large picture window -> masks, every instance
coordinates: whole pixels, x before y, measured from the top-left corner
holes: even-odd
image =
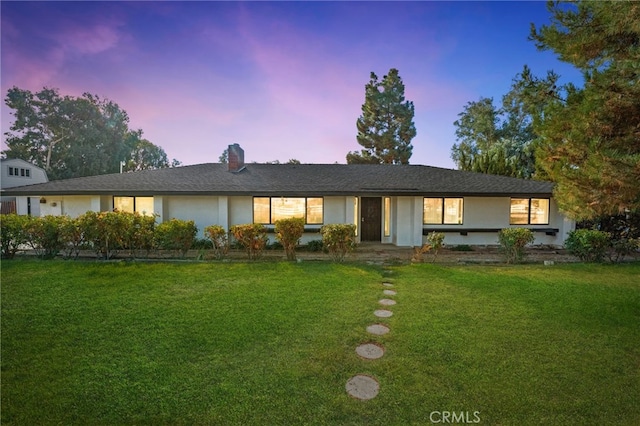
[[[529,224],[533,225],[537,224],[544,225],[549,224],[549,216],[550,200],[541,198],[512,198],[510,206],[510,224],[516,225],[519,224],[527,225]]]
[[[423,224],[463,224],[463,198],[424,198],[423,211]]]
[[[278,220],[282,219],[299,217],[304,218],[306,224],[323,224],[323,198],[317,197],[254,197],[253,202],[253,213],[254,223],[269,224],[273,224]]]
[[[154,206],[153,197],[139,197],[119,196],[115,196],[113,199],[113,205],[114,211],[127,212],[131,213],[136,212],[141,214],[150,216],[154,214]]]

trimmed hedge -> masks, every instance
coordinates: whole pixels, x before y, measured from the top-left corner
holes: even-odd
[[[328,224],[321,227],[320,232],[322,236],[323,245],[335,262],[343,262],[346,254],[352,251],[356,246],[356,226],[352,224]]]
[[[264,250],[267,244],[268,239],[267,234],[267,230],[265,226],[260,224],[243,224],[232,226],[230,230],[231,233],[241,247],[245,249],[250,260],[255,260],[261,257]]]
[[[294,261],[296,260],[296,255],[295,250],[304,232],[304,228],[305,222],[304,218],[288,218],[275,221],[275,226],[276,238],[282,245],[286,254],[287,260]]]
[[[535,238],[531,230],[524,228],[506,228],[501,230],[498,235],[498,240],[507,263],[516,263],[521,261],[525,254],[524,250],[525,246],[533,242]]]

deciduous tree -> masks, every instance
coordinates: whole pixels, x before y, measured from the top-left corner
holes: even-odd
[[[141,138],[142,130],[133,131],[128,128],[129,116],[115,102],[87,93],[79,97],[61,96],[56,89],[45,88],[36,93],[16,87],[9,89],[5,101],[13,111],[14,120],[6,136],[7,149],[2,152],[2,156],[23,159],[45,169],[51,180],[119,172],[120,162],[124,161],[129,170],[165,167],[169,166],[166,155],[162,149]],[[172,165],[179,164],[175,159]]]
[[[557,75],[551,71],[543,80],[532,75],[530,69],[525,65],[522,72],[514,78],[509,92],[502,97],[502,103],[500,109],[495,106],[492,98],[482,98],[478,101],[468,103],[455,122],[457,143],[452,146],[451,155],[458,168],[462,170],[524,178],[533,178],[536,172],[535,148],[538,142],[534,127],[542,118],[544,106],[554,97],[547,96],[548,90],[556,90]],[[539,96],[542,92],[545,96]]]

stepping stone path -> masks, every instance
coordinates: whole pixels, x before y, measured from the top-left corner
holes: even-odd
[[[384,349],[382,347],[372,343],[368,343],[360,345],[356,349],[356,353],[360,356],[366,359],[377,359],[382,357],[384,353]]]
[[[380,384],[375,378],[363,374],[359,374],[349,379],[346,384],[345,388],[347,392],[351,397],[362,400],[369,400],[374,398],[378,395],[380,388]],[[374,343],[363,343],[356,348],[356,354],[367,360],[375,360],[381,358],[384,354],[385,350],[382,345]],[[390,332],[389,327],[383,324],[372,324],[366,328],[367,332],[374,335],[384,335]],[[379,318],[388,318],[392,316],[393,312],[387,309],[379,309],[374,311],[374,315]],[[385,296],[394,296],[398,293],[394,290],[389,290],[395,286],[389,282],[383,282],[382,285],[387,288],[382,291]],[[396,304],[395,300],[389,298],[379,299],[379,304],[385,306],[392,306]],[[392,271],[383,271],[388,275]]]
[[[366,330],[371,334],[378,335],[382,335],[387,334],[390,330],[387,326],[380,324],[375,324],[368,326]]]
[[[367,400],[375,398],[379,391],[380,385],[374,378],[364,375],[356,375],[347,381],[346,386],[346,390],[349,395],[355,398],[363,400]]]

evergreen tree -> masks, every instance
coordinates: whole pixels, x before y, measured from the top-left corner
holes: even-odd
[[[531,38],[540,50],[552,50],[564,61],[571,63],[583,72],[584,84],[582,88],[567,86],[565,99],[551,101],[544,111],[544,118],[535,129],[542,139],[537,154],[538,164],[557,185],[555,195],[560,207],[576,219],[590,219],[627,212],[640,212],[640,97],[640,3],[628,1],[612,2],[582,1],[575,4],[548,3],[552,15],[551,24],[537,29],[532,25]]]
[[[365,101],[362,107],[362,114],[357,121],[357,141],[364,148],[359,152],[348,152],[347,157],[347,164],[363,163],[370,164],[408,164],[412,153],[411,141],[416,135],[416,130],[413,122],[414,112],[413,103],[405,100],[404,93],[405,88],[397,69],[391,69],[380,82],[375,73],[371,72],[370,81],[365,87]]]

